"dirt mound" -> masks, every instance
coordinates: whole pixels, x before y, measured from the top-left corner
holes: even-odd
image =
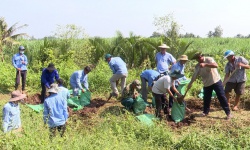
[[[34,104],[34,105],[42,103],[41,102],[41,95],[38,93],[35,94],[27,97],[28,98],[24,101],[29,104]]]
[[[73,115],[75,115],[86,118],[92,118],[90,117],[94,115],[92,114],[96,114],[100,107],[104,105],[107,101],[100,98],[96,98],[96,99],[91,100],[89,105],[85,106],[82,110],[76,111],[72,111],[71,107],[70,109],[69,107],[69,112],[70,116]]]

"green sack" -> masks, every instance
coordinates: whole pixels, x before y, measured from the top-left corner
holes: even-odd
[[[38,113],[44,109],[44,105],[42,104],[35,105],[27,104],[25,105],[32,109],[36,112]]]
[[[144,124],[149,126],[154,125],[153,119],[154,121],[156,119],[155,115],[151,114],[143,114],[135,117],[137,118],[137,119]]]
[[[186,90],[186,85],[192,80],[188,79],[186,80],[182,80],[178,86],[177,90],[183,95],[184,95]]]
[[[70,106],[76,107],[81,106],[80,104],[80,100],[79,102],[77,95],[76,97],[72,97],[68,99],[67,100],[67,105]]]
[[[179,104],[179,103],[174,101],[173,104],[171,111],[171,115],[172,119],[176,122],[178,122],[182,121],[185,117],[185,103]]]
[[[146,104],[142,98],[143,97],[139,96],[134,100],[133,106],[133,110],[135,114],[143,113],[146,108]]]
[[[79,97],[80,104],[81,106],[85,106],[90,104],[91,99],[91,95],[90,91],[89,91],[85,89],[85,92],[84,93],[80,92],[81,90],[79,91],[80,93],[80,99]]]
[[[204,95],[204,92],[202,88],[198,96],[200,99],[203,99]],[[211,98],[215,98],[217,96],[215,91],[213,89],[212,96]]]

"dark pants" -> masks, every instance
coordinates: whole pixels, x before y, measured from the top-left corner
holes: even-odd
[[[148,90],[147,82],[148,82],[145,78],[141,77],[140,76],[141,80],[141,94],[144,101],[147,102],[147,98]]]
[[[172,108],[173,104],[173,97],[169,96],[169,108]],[[173,89],[171,87],[170,90],[171,91],[174,96],[175,94],[175,93]],[[179,87],[175,85],[176,89],[177,88]]]
[[[203,87],[204,93],[204,108],[203,112],[204,114],[208,114],[210,110],[211,99],[212,95],[212,94],[213,89],[216,93],[216,94],[221,106],[225,112],[227,116],[228,115],[230,114],[230,111],[226,96],[225,95],[224,89],[222,83],[221,79],[220,81],[217,81],[219,82],[213,84],[213,85],[207,87]]]
[[[25,89],[26,81],[27,70],[22,70],[24,71],[18,71],[17,70],[16,75],[15,90],[17,90],[19,85],[20,85],[20,81],[22,78],[22,91],[26,90]],[[19,74],[20,72],[20,76]]]
[[[159,94],[153,93],[154,99],[155,97],[156,108],[155,113],[156,117],[161,117],[159,118],[163,117],[161,115],[161,109],[165,110],[164,111],[164,114],[168,114],[169,113],[167,101],[166,96],[166,94]]]
[[[50,134],[50,138],[51,140],[54,136],[55,138],[56,132],[57,129],[58,131],[59,132],[61,137],[63,137],[64,134],[66,129],[66,125],[65,124],[63,125],[58,126],[50,128],[49,127]]]
[[[41,103],[44,103],[44,101],[46,97],[46,88],[45,84],[41,83],[42,90],[41,93]]]
[[[121,103],[127,110],[131,110],[133,108],[134,100],[133,98],[123,98],[121,102]]]

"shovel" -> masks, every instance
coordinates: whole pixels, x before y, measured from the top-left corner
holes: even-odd
[[[236,73],[238,69],[235,69],[229,76],[223,83],[223,86],[227,85],[226,84],[229,80],[235,73],[235,71]],[[239,69],[240,69],[240,68],[239,67]]]

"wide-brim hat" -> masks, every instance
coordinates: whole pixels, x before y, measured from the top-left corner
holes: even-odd
[[[52,71],[56,69],[54,64],[52,63],[50,63],[47,68],[47,70],[51,70]]]
[[[18,90],[14,91],[11,93],[11,98],[8,100],[11,102],[21,100],[26,98],[26,94],[23,94]]]
[[[175,70],[169,74],[170,77],[174,77],[178,79],[179,78],[183,77],[184,75],[185,74],[181,74],[180,70]]]
[[[162,48],[169,49],[170,47],[165,44],[163,44],[157,47]]]
[[[183,60],[188,61],[188,56],[186,55],[181,55],[179,58],[179,60]]]
[[[135,80],[131,83],[133,84],[137,87],[136,88],[140,90],[141,89],[141,85],[140,81],[136,79],[137,80]]]
[[[51,83],[50,90],[49,88],[47,92],[50,93],[58,93],[58,84],[54,83],[52,85]]]

